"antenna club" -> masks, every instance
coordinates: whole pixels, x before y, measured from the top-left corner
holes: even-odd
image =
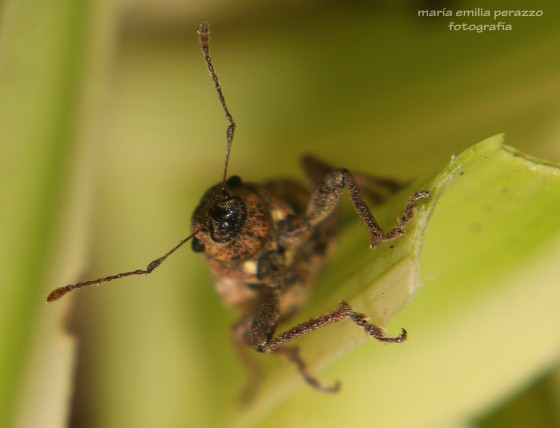
[[[85,281],[60,287],[52,291],[47,297],[47,302],[51,302],[59,299],[68,293],[79,288],[102,284],[130,276],[139,275],[144,275],[149,274],[163,263],[167,258],[188,241],[201,231],[197,230],[182,240],[175,246],[165,254],[149,263],[146,269],[139,269],[131,271],[119,273],[118,274],[92,280]]]
[[[149,273],[150,273],[160,265],[164,259],[163,257],[162,257],[151,262],[147,267],[146,272]]]
[[[50,293],[48,295],[46,301],[48,303],[55,301],[59,299],[69,292],[68,287],[61,287],[54,290]]]
[[[208,44],[210,32],[209,30],[209,26],[208,22],[204,22],[200,24],[198,32],[201,44],[207,46]]]

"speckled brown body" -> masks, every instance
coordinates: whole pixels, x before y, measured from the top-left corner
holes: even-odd
[[[283,320],[305,303],[335,235],[336,220],[334,211],[326,220],[308,230],[308,238],[298,245],[282,246],[282,234],[286,232],[286,220],[303,215],[309,203],[310,192],[300,183],[289,180],[276,180],[263,185],[244,183],[237,189],[229,189],[245,198],[247,209],[247,219],[235,239],[226,243],[211,246],[211,253],[205,251],[205,257],[210,268],[217,292],[226,305],[245,311],[250,309],[258,299],[258,291],[260,287],[271,287],[278,290],[280,303],[280,315]],[[199,225],[195,211],[193,230]]]
[[[311,157],[303,158],[303,167],[312,186],[310,191],[300,183],[289,180],[276,180],[262,185],[245,183],[237,176],[227,177],[229,156],[236,126],[226,104],[209,52],[209,26],[204,21],[199,28],[199,38],[206,63],[228,122],[226,155],[222,181],[208,190],[203,196],[192,217],[192,233],[162,256],[154,260],[144,268],[59,287],[47,295],[47,302],[57,300],[72,290],[106,283],[129,276],[150,274],[180,247],[190,240],[194,251],[203,253],[210,268],[218,294],[225,304],[243,311],[241,317],[233,327],[233,335],[236,348],[253,373],[257,371],[245,352],[251,348],[259,352],[274,353],[292,362],[309,385],[324,392],[335,392],[339,387],[325,385],[309,373],[295,346],[286,346],[290,342],[313,331],[344,320],[351,320],[371,337],[383,342],[396,343],[406,340],[406,331],[395,337],[388,336],[383,328],[370,324],[366,315],[356,312],[345,302],[340,302],[337,308],[326,314],[310,319],[279,334],[275,334],[279,323],[285,320],[305,302],[323,262],[332,244],[336,229],[336,215],[342,193],[346,189],[357,214],[369,233],[371,249],[382,242],[397,238],[403,234],[405,225],[413,218],[416,200],[429,197],[427,190],[418,190],[412,194],[396,226],[387,232],[383,231],[369,209],[361,191],[365,192],[375,201],[379,201],[402,187],[398,181],[360,174],[354,175],[344,168],[335,169]]]
[[[412,217],[416,200],[429,196],[425,190],[417,191],[411,197],[396,227],[386,233],[382,230],[371,213],[358,186],[375,199],[380,200],[400,186],[397,182],[359,174],[355,176],[345,169],[335,169],[310,156],[303,159],[304,169],[312,185],[311,191],[296,181],[278,180],[262,184],[245,183],[237,176],[233,176],[209,189],[203,196],[192,217],[192,246],[194,251],[203,253],[210,268],[217,292],[226,305],[239,309],[242,313],[240,320],[233,326],[235,344],[244,361],[249,361],[245,351],[249,347],[261,352],[273,352],[293,362],[308,383],[319,390],[330,392],[335,391],[339,386],[326,386],[308,373],[296,347],[288,347],[284,345],[305,334],[330,324],[349,319],[365,330],[367,334],[383,342],[402,342],[406,337],[405,330],[397,337],[389,337],[382,328],[370,324],[365,315],[353,311],[347,303],[341,302],[336,309],[325,315],[312,319],[275,336],[277,327],[304,304],[333,242],[336,230],[336,215],[343,190],[347,189],[356,211],[369,232],[372,246],[402,236],[404,226]]]
[[[303,158],[303,168],[313,188],[308,191],[302,184],[289,180],[276,180],[263,185],[245,183],[237,176],[227,177],[229,156],[236,125],[228,109],[209,51],[209,28],[207,23],[202,23],[198,32],[203,54],[226,118],[228,122],[226,156],[222,181],[208,190],[193,213],[191,227],[192,249],[203,253],[210,268],[217,292],[225,304],[241,310],[243,315],[233,327],[233,335],[236,348],[253,373],[258,371],[246,354],[248,347],[264,353],[273,352],[294,363],[306,382],[318,390],[332,393],[338,389],[338,385],[326,386],[308,372],[297,347],[285,345],[301,336],[328,325],[348,319],[352,321],[372,337],[383,342],[402,342],[406,337],[405,329],[396,337],[389,337],[383,329],[369,323],[366,315],[356,312],[344,301],[330,313],[308,320],[275,336],[277,326],[305,303],[327,253],[332,244],[336,228],[336,214],[342,193],[346,188],[357,214],[370,234],[370,248],[401,236],[405,225],[413,217],[415,201],[430,195],[424,190],[414,192],[396,226],[387,232],[383,231],[369,209],[359,187],[378,201],[402,187],[398,181],[362,175],[354,175],[344,168],[335,169],[311,157]]]

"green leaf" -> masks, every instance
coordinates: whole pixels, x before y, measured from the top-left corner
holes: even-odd
[[[418,295],[393,325],[407,327],[410,339],[404,344],[383,346],[369,339],[350,322],[315,333],[299,341],[304,357],[314,369],[331,365],[319,376],[343,380],[343,391],[335,398],[325,397],[304,386],[291,368],[278,368],[269,378],[255,402],[234,419],[232,426],[250,426],[259,420],[267,427],[291,425],[334,427],[346,424],[389,426],[434,426],[464,423],[556,362],[560,352],[560,288],[558,284],[560,245],[560,217],[552,213],[560,213],[560,172],[556,166],[537,161],[502,144],[502,136],[497,136],[474,146],[455,158],[434,178],[415,184],[414,188],[427,187],[434,198],[420,208],[405,237],[393,245],[385,245],[366,255],[362,229],[357,226],[343,233],[343,251],[326,275],[342,279],[333,295],[350,299],[351,304],[372,315],[372,321],[384,323],[410,302],[414,292]],[[400,197],[381,212],[398,213],[403,201]],[[320,286],[330,288],[337,282],[329,278]],[[313,311],[325,305],[314,302]],[[336,399],[336,405],[325,405]]]
[[[330,310],[343,298],[382,323],[397,315],[388,328],[393,335],[406,326],[410,339],[403,345],[383,345],[367,339],[350,323],[322,330],[301,341],[303,355],[321,379],[342,381],[342,393],[329,397],[310,390],[290,366],[271,355],[257,356],[268,374],[257,398],[247,409],[234,404],[246,375],[230,344],[229,327],[239,314],[221,307],[200,256],[179,254],[152,276],[77,294],[51,306],[42,302],[49,289],[76,280],[143,266],[188,232],[188,218],[201,193],[220,173],[225,125],[195,41],[200,7],[185,15],[171,6],[162,13],[158,1],[134,14],[117,12],[111,2],[38,2],[3,1],[0,61],[2,152],[2,280],[0,298],[0,426],[61,426],[70,408],[80,427],[273,425],[320,426],[468,426],[558,363],[558,267],[558,177],[556,167],[520,156],[494,142],[469,151],[447,167],[449,188],[423,205],[402,241],[369,252],[364,228],[358,221],[341,232],[340,244],[309,305],[293,322]],[[352,169],[405,177],[423,175],[448,156],[498,129],[507,129],[511,144],[553,159],[557,154],[558,74],[558,2],[547,1],[544,18],[518,21],[511,33],[451,33],[440,21],[412,20],[405,4],[379,10],[321,4],[294,21],[290,3],[276,8],[249,5],[242,21],[238,8],[220,8],[222,15],[202,13],[214,24],[213,52],[230,106],[239,125],[230,171],[256,181],[295,174],[297,156],[307,150]],[[374,212],[387,228],[400,213],[411,188]],[[560,408],[557,368],[547,398],[548,407]],[[63,329],[73,306],[75,337],[71,340]],[[414,185],[437,189],[436,176]],[[421,239],[422,219],[432,212],[432,216]],[[74,352],[76,336],[79,341],[77,366]],[[111,100],[92,106],[106,95]]]
[[[21,427],[61,427],[66,422],[74,388],[75,340],[66,330],[65,323],[68,317],[63,308],[70,308],[71,300],[57,307],[46,305],[43,297],[56,281],[73,279],[82,273],[86,258],[81,249],[88,247],[85,243],[92,198],[92,146],[94,122],[96,117],[94,104],[99,94],[99,74],[104,52],[103,45],[109,32],[104,32],[104,2],[62,0],[29,2],[8,0],[0,4],[2,18],[0,56],[0,128],[2,133],[0,194],[4,203],[0,211],[2,275],[0,293],[0,426]]]

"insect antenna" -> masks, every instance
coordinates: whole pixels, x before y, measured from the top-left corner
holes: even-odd
[[[162,264],[165,260],[168,257],[197,234],[200,230],[197,230],[182,240],[174,247],[165,254],[149,263],[145,269],[138,269],[133,271],[125,272],[93,280],[85,281],[60,287],[52,291],[47,297],[47,302],[51,302],[59,299],[71,291],[79,288],[102,284],[126,277],[136,275],[142,275],[149,274]]]
[[[146,268],[122,273],[92,280],[85,281],[60,287],[52,291],[47,297],[47,302],[51,302],[59,299],[68,293],[76,289],[95,285],[99,285],[129,276],[150,274],[154,270],[169,256],[184,244],[196,235],[199,231],[199,229],[187,237],[161,257],[150,262]],[[210,34],[208,22],[203,22],[200,26],[198,32],[200,44],[202,49],[207,66],[213,81],[226,117],[230,124],[227,129],[227,140],[226,155],[222,183],[224,187],[227,177],[227,171],[232,143],[236,126],[226,104],[217,75],[214,68],[209,52],[209,42]]]
[[[222,183],[222,187],[225,187],[225,183],[227,178],[227,170],[229,162],[230,153],[236,125],[227,107],[218,78],[209,53],[209,44],[210,34],[209,25],[207,22],[203,22],[200,26],[198,32],[200,43],[207,66],[208,69],[214,83],[219,99],[224,111],[226,118],[230,123],[227,129],[227,140],[226,155]]]

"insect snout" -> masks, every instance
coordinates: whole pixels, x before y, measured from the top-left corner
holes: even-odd
[[[219,243],[224,243],[230,241],[238,235],[247,218],[245,203],[239,198],[230,195],[224,190],[224,199],[209,207],[208,214],[208,219],[210,234],[213,241]]]

